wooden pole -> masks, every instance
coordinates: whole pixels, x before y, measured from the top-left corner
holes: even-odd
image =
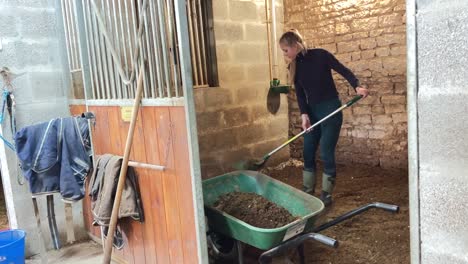
[[[122,194],[125,184],[129,158],[133,141],[133,137],[142,94],[143,86],[143,82],[144,62],[140,67],[138,80],[137,85],[137,89],[133,106],[131,121],[127,137],[123,159],[120,172],[119,177],[116,193],[114,200],[110,222],[108,231],[107,236],[104,247],[104,256],[102,264],[110,264],[112,251],[114,234],[116,227]]]

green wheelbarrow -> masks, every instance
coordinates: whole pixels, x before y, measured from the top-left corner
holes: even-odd
[[[284,183],[259,172],[245,170],[232,172],[202,181],[205,210],[208,226],[207,238],[209,248],[214,258],[237,258],[237,262],[243,264],[242,243],[255,247],[264,251],[259,258],[259,263],[270,263],[273,257],[284,253],[292,249],[297,249],[301,263],[305,263],[303,244],[306,240],[314,240],[332,247],[338,247],[338,240],[317,233],[372,208],[378,208],[393,212],[398,212],[399,206],[380,203],[371,203],[351,211],[319,226],[315,225],[316,220],[325,207],[321,200]],[[298,219],[282,227],[269,229],[255,227],[213,207],[219,197],[230,192],[248,192],[260,195],[286,209]]]

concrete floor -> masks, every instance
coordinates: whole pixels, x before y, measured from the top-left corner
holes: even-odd
[[[102,262],[103,254],[103,249],[100,245],[93,241],[87,241],[62,248],[58,250],[54,250],[47,252],[47,260],[43,263],[47,263],[54,264],[52,263],[82,264],[93,264]],[[41,256],[38,255],[26,260],[26,264],[41,264]]]

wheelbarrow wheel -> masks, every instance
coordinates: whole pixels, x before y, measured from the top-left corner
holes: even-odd
[[[228,237],[219,233],[213,232],[209,232],[207,235],[207,240],[210,263],[237,263],[238,257],[238,251],[236,241],[235,239]]]

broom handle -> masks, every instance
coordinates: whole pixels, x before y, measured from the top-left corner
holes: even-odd
[[[122,194],[125,184],[127,173],[130,152],[132,147],[134,131],[138,112],[142,95],[143,85],[143,81],[144,63],[140,67],[136,94],[133,106],[131,121],[129,129],[127,136],[124,154],[118,181],[117,188],[113,205],[112,210],[107,236],[104,249],[104,257],[102,263],[106,264],[110,263],[112,251],[114,234],[116,227]]]
[[[340,107],[336,110],[325,117],[318,121],[308,128],[290,139],[263,157],[263,159],[267,159],[272,155],[280,150],[306,133],[310,132],[312,129],[328,119],[337,113],[352,105],[361,99],[362,97],[363,96],[359,95],[357,96],[356,96],[345,104]]]

